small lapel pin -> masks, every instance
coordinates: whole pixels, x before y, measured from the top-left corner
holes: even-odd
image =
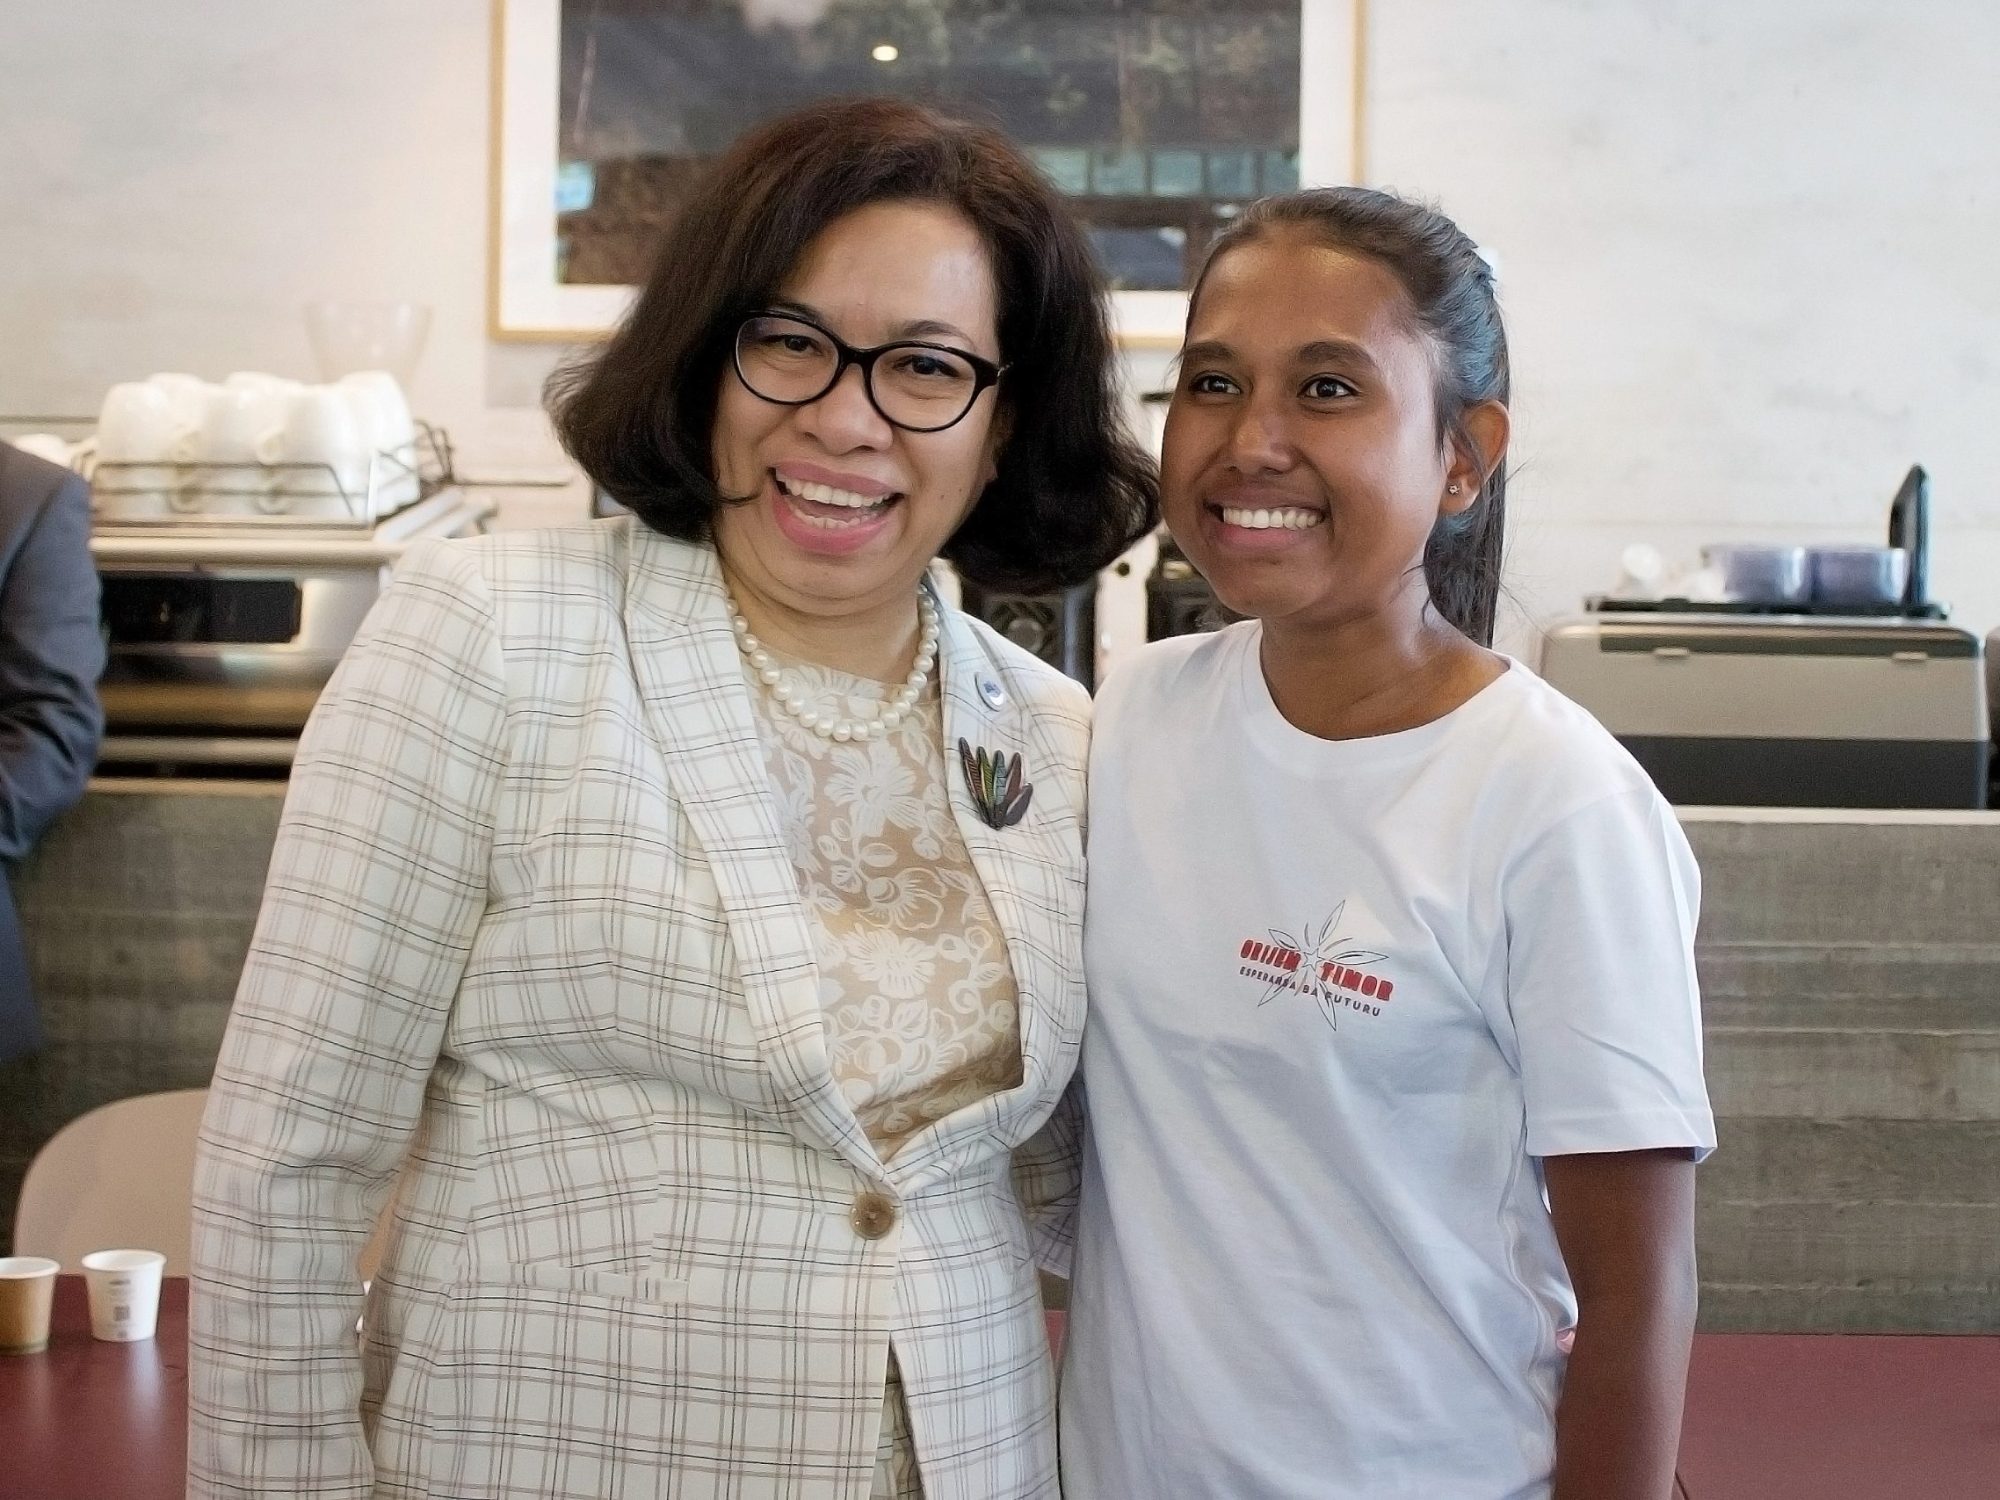
[[[1034,787],[1025,779],[1023,755],[989,751],[983,747],[975,752],[965,738],[959,738],[958,749],[971,800],[983,821],[994,829],[1004,829],[1020,822],[1027,811]]]
[[[997,710],[1005,706],[1007,699],[1006,692],[997,678],[981,673],[977,683],[978,690],[988,709]]]

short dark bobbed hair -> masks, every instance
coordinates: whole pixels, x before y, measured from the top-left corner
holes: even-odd
[[[1436,373],[1435,398],[1439,435],[1489,464],[1494,456],[1478,453],[1463,420],[1471,406],[1490,401],[1506,404],[1511,400],[1511,361],[1491,268],[1470,236],[1438,209],[1388,192],[1345,186],[1297,191],[1259,201],[1213,242],[1194,291],[1196,301],[1210,268],[1229,251],[1281,231],[1301,233],[1338,250],[1379,261],[1398,278],[1410,300],[1420,332],[1430,340]],[[1473,503],[1460,514],[1440,517],[1428,540],[1422,564],[1433,607],[1446,622],[1480,645],[1490,646],[1495,628],[1503,565],[1507,478],[1504,464],[1495,463]]]
[[[1052,188],[1000,133],[903,100],[864,99],[821,104],[792,113],[740,138],[702,177],[668,232],[654,269],[631,314],[600,352],[552,376],[547,395],[557,432],[570,454],[602,489],[660,532],[690,541],[712,541],[715,510],[732,502],[717,485],[710,435],[735,328],[745,314],[776,299],[807,247],[829,224],[879,201],[920,201],[949,206],[974,225],[988,249],[995,281],[1006,432],[993,479],[942,552],[964,577],[987,588],[1038,592],[1082,582],[1157,524],[1157,472],[1120,421],[1114,346],[1104,285],[1087,238]]]

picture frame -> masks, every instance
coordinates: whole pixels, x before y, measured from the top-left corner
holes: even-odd
[[[601,338],[616,326],[637,294],[634,287],[566,284],[559,279],[557,222],[562,0],[493,0],[489,254],[489,333],[498,341],[578,342]],[[1308,186],[1362,181],[1367,0],[1300,0],[1301,56],[1299,179]],[[1186,293],[1174,291],[1120,291],[1112,293],[1117,336],[1124,347],[1178,347],[1186,310]]]

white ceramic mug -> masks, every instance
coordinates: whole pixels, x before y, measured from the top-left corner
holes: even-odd
[[[129,1342],[154,1338],[166,1256],[153,1250],[101,1250],[84,1256],[81,1262],[86,1278],[93,1337],[104,1341]]]
[[[198,431],[205,416],[208,392],[212,388],[210,383],[194,375],[178,372],[162,372],[151,375],[146,383],[160,390],[173,405],[182,424],[192,432]]]
[[[417,498],[415,425],[406,398],[396,378],[384,370],[356,372],[343,377],[339,386],[350,395],[377,478],[377,510],[392,509]]]
[[[181,508],[209,512],[232,512],[263,508],[276,485],[276,472],[266,467],[282,459],[285,427],[285,398],[271,388],[247,384],[225,384],[208,390],[199,462],[192,492],[185,496]]]
[[[366,457],[349,394],[336,387],[307,385],[288,397],[282,449],[284,464],[311,466],[281,470],[277,498],[284,501],[282,508],[296,513],[365,516]]]
[[[130,382],[113,385],[100,408],[97,431],[96,499],[100,512],[110,516],[156,514],[166,511],[186,477],[180,466],[197,457],[199,434],[174,399],[151,382]]]

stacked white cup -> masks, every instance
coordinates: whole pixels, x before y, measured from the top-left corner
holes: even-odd
[[[278,475],[269,467],[283,458],[289,382],[253,372],[237,372],[220,385],[207,388],[200,463],[196,484],[185,494],[184,509],[208,514],[271,510]]]
[[[97,429],[97,492],[99,509],[110,517],[157,515],[176,507],[188,476],[185,466],[200,458],[203,434],[199,422],[192,419],[186,405],[167,390],[150,382],[126,382],[111,387],[100,410]]]
[[[280,509],[295,513],[350,512],[358,515],[367,500],[367,453],[369,449],[347,392],[336,386],[303,386],[289,396],[285,418],[281,457],[287,466],[279,483]]]
[[[399,383],[385,371],[357,372],[327,385],[306,385],[261,372],[234,372],[219,385],[177,372],[112,387],[100,412],[97,441],[97,505],[100,516],[116,520],[177,513],[211,515],[282,514],[370,520],[417,499],[420,487],[415,425]]]
[[[415,427],[407,401],[395,377],[385,371],[361,371],[343,376],[338,385],[349,403],[365,452],[372,457],[378,483],[383,487],[378,503],[383,510],[395,509],[417,498],[417,460]]]

